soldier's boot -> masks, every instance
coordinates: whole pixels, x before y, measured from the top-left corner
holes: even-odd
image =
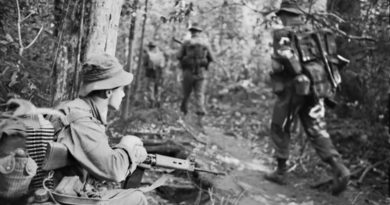
[[[183,101],[180,106],[180,111],[182,112],[183,116],[186,116],[188,112],[187,109],[187,107],[184,101]]]
[[[269,181],[276,183],[280,185],[286,185],[287,183],[287,168],[286,159],[278,158],[277,161],[277,169],[273,172],[264,175],[264,178]]]
[[[349,180],[350,176],[350,172],[348,168],[343,163],[340,158],[332,157],[324,161],[326,162],[331,166],[333,174],[334,180],[333,178],[332,193],[334,195],[338,195],[345,191],[348,185]]]
[[[155,105],[155,108],[161,108],[161,102],[160,101],[156,101],[154,105]]]
[[[198,114],[197,115],[196,123],[199,128],[201,131],[201,132],[205,133],[203,118],[204,118],[204,115]]]

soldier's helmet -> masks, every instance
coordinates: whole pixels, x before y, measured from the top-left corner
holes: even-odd
[[[203,31],[201,27],[200,27],[198,23],[193,23],[189,26],[188,30],[191,32],[195,31],[196,32],[202,32]]]
[[[298,2],[295,0],[283,0],[281,4],[280,8],[275,14],[279,16],[279,15],[283,13],[287,13],[291,15],[299,15],[303,14],[302,10],[298,7]]]

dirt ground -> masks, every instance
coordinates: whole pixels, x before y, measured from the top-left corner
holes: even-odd
[[[139,111],[137,118],[139,123],[132,123],[131,127],[127,127],[127,131],[142,127],[150,132],[165,130],[171,140],[183,145],[188,153],[195,157],[198,165],[209,170],[225,172],[227,176],[218,176],[206,173],[178,173],[158,169],[146,171],[143,180],[143,185],[149,185],[162,176],[170,178],[163,186],[146,194],[150,204],[187,204],[256,205],[260,204],[273,205],[281,204],[292,205],[326,205],[330,204],[339,205],[369,205],[390,204],[382,194],[369,186],[357,186],[353,178],[347,190],[339,196],[331,195],[328,186],[323,186],[315,189],[310,186],[331,177],[329,167],[320,161],[309,144],[305,149],[300,148],[304,141],[299,136],[303,133],[296,132],[289,162],[290,168],[288,185],[282,186],[264,180],[262,175],[273,170],[272,148],[268,137],[272,103],[274,99],[267,89],[252,88],[254,89],[237,89],[233,91],[229,91],[228,95],[210,95],[208,100],[210,113],[205,119],[205,129],[203,134],[195,122],[195,115],[181,116],[177,109],[178,105],[171,103],[163,108],[146,111]],[[150,131],[151,126],[155,131]],[[302,157],[306,160],[299,161]]]

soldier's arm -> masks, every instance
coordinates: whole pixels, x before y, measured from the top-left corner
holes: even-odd
[[[77,161],[94,176],[104,180],[115,181],[121,181],[125,179],[131,164],[130,157],[124,149],[113,149],[109,146],[104,126],[99,126],[94,122],[85,120],[81,120],[72,124],[70,128],[71,136],[71,140],[65,142],[69,150]]]
[[[207,50],[207,56],[206,56],[209,63],[213,61],[214,61],[214,56],[211,50],[211,48],[212,47],[208,46],[207,47],[208,52]]]
[[[185,50],[186,42],[183,42],[178,53],[177,54],[177,58],[180,62],[182,59],[185,55]]]

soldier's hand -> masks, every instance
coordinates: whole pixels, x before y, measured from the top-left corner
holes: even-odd
[[[146,150],[143,145],[143,142],[138,137],[130,135],[128,135],[123,137],[122,138],[120,142],[120,143],[128,148],[127,151],[129,153],[131,161],[131,164],[130,171],[133,172],[137,166],[139,164],[146,160],[147,156],[147,154]]]

